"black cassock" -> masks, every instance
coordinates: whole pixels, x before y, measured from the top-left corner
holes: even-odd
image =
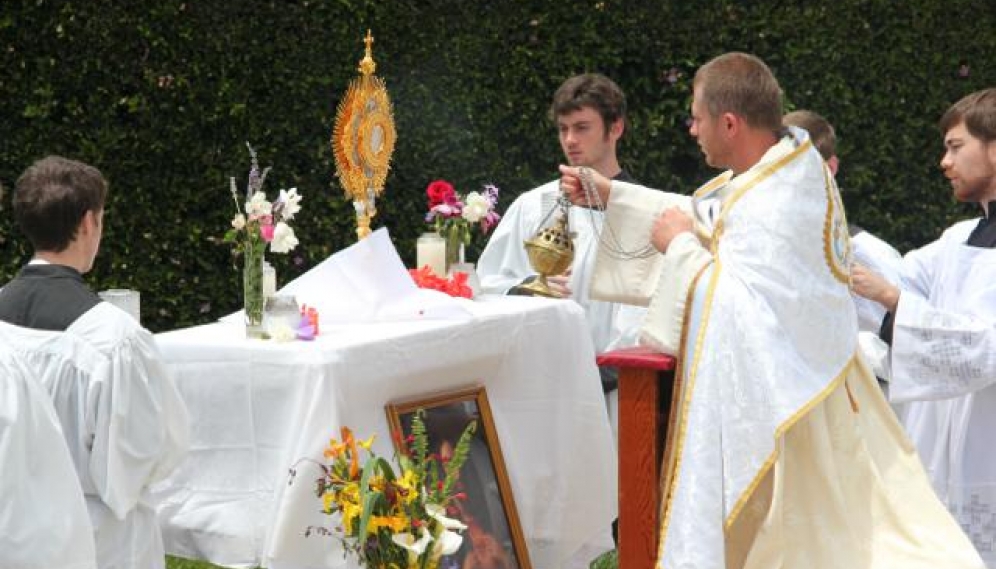
[[[19,326],[36,329],[64,331],[78,318],[99,303],[101,299],[87,287],[80,273],[74,268],[62,265],[48,264],[29,264],[22,268],[16,277],[0,290],[0,320]]]

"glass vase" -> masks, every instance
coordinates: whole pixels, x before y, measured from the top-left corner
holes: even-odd
[[[451,267],[456,264],[463,262],[464,254],[464,244],[462,240],[460,231],[454,230],[447,233],[445,239],[446,243],[445,252],[445,267],[443,275],[449,275]]]
[[[265,338],[265,331],[263,325],[263,318],[265,305],[264,282],[264,242],[259,244],[248,244],[245,249],[243,273],[243,304],[245,315],[246,338]]]

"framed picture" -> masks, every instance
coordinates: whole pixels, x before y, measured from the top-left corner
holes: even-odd
[[[411,423],[416,411],[421,409],[431,451],[445,454],[454,446],[468,423],[477,420],[477,428],[471,443],[468,457],[461,470],[458,485],[468,498],[459,502],[461,518],[468,527],[464,532],[464,542],[458,552],[441,560],[440,569],[531,569],[530,563],[486,393],[483,387],[474,387],[419,399],[387,404],[386,409],[392,431],[401,433],[405,439],[411,432]]]

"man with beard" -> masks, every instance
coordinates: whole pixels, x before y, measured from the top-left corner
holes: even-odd
[[[991,437],[996,427],[996,225],[996,87],[967,95],[948,109],[939,122],[946,149],[940,164],[958,202],[979,204],[983,217],[962,221],[948,228],[938,240],[905,255],[898,287],[860,265],[853,269],[854,292],[881,304],[888,312],[882,326],[882,337],[890,344],[890,400],[904,405],[903,424],[917,447],[938,494],[959,521],[990,568],[996,568],[996,461],[993,457]]]

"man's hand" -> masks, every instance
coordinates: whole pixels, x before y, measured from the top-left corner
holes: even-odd
[[[881,276],[860,264],[854,263],[851,268],[851,290],[856,294],[862,297],[879,303],[888,311],[894,313],[900,297],[900,289]]]
[[[655,222],[651,235],[651,242],[654,247],[662,253],[666,253],[667,249],[674,238],[681,233],[692,231],[694,226],[692,218],[677,207],[672,207],[665,210],[658,218]]]
[[[579,167],[560,165],[561,179],[561,190],[573,205],[584,207],[604,207],[608,202],[611,189],[611,181],[592,168],[585,168],[590,175],[597,196],[591,196],[587,195],[583,186]]]
[[[572,294],[569,284],[571,269],[570,268],[562,274],[548,276],[546,280],[550,290],[556,293],[562,298],[571,298]]]

